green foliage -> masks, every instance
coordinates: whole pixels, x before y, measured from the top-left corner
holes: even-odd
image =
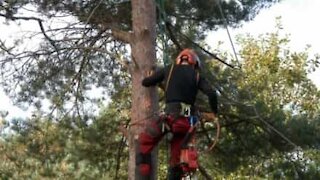
[[[183,28],[191,24],[195,24],[205,29],[214,29],[218,25],[223,25],[223,20],[221,16],[217,1],[213,0],[197,0],[183,1],[175,0],[173,1],[165,1],[166,12],[169,16],[169,18],[175,18],[178,20],[179,26]],[[248,1],[220,1],[223,13],[227,14],[227,18],[231,25],[235,26],[239,24],[240,21],[247,21],[252,20],[262,8],[265,8],[278,1],[279,0],[259,0],[261,1],[253,0]]]
[[[1,121],[0,158],[0,178],[3,179],[112,179],[127,179],[127,174],[126,170],[127,164],[127,159],[124,155],[128,153],[123,135],[117,130],[121,123],[129,121],[129,113],[130,101],[123,103],[119,100],[124,98],[130,96],[127,88],[123,88],[121,92],[115,92],[114,95],[115,100],[105,107],[98,117],[93,118],[85,124],[80,123],[84,121],[73,117],[66,117],[58,121],[54,121],[50,119],[39,117],[25,120],[21,119],[16,119],[8,123],[5,121]]]
[[[111,29],[118,29],[126,31],[132,30],[131,1],[123,0],[112,0],[102,1],[98,0],[84,1],[56,0],[34,0],[32,1],[5,1],[0,4],[0,16],[6,19],[8,23],[14,22],[22,23],[26,20],[34,20],[39,27],[37,33],[26,33],[15,40],[20,44],[10,45],[5,39],[1,39],[1,72],[1,84],[9,95],[18,103],[32,104],[37,107],[41,107],[41,103],[43,99],[49,100],[55,109],[61,112],[68,108],[69,101],[79,104],[92,100],[85,93],[96,87],[102,88],[106,94],[114,89],[113,83],[117,82],[117,78],[122,71],[127,71],[122,60],[126,58],[130,59],[126,46],[112,35]],[[185,47],[192,45],[177,32],[183,32],[195,40],[201,40],[205,38],[204,33],[209,29],[215,29],[224,22],[219,12],[216,1],[194,0],[190,1],[165,1],[164,10],[169,17],[165,18],[173,25],[175,38]],[[253,19],[260,9],[267,7],[278,0],[251,0],[249,1],[238,1],[238,4],[233,1],[220,3],[230,23],[235,26],[243,20],[247,21]],[[176,50],[172,47],[168,54],[177,54]],[[41,42],[37,45],[30,45],[30,42]],[[169,40],[168,47],[173,46]],[[158,17],[159,24],[163,23]],[[19,12],[23,16],[18,16]],[[26,48],[18,48],[24,46]]]
[[[212,63],[211,71],[216,75],[212,80],[220,93],[220,111],[219,119],[223,127],[218,147],[212,157],[208,161],[204,160],[205,166],[212,170],[211,174],[218,174],[228,179],[262,178],[281,179],[281,178],[298,179],[306,177],[318,177],[313,171],[315,162],[309,160],[314,156],[307,152],[319,152],[319,124],[319,91],[307,76],[309,69],[319,63],[318,56],[311,59],[308,55],[308,49],[302,52],[292,52],[288,49],[289,37],[280,36],[282,30],[278,29],[273,33],[268,33],[255,38],[249,35],[239,37],[238,41],[241,46],[241,70],[228,69],[223,67],[217,68],[217,64]],[[304,155],[300,158],[295,159],[298,153]],[[291,142],[281,137],[279,133],[288,138]],[[297,147],[302,148],[297,152]]]
[[[310,112],[315,112],[319,108],[317,102],[319,102],[316,98],[319,94],[314,84],[312,84],[311,80],[307,78],[307,70],[309,65],[308,58],[308,52],[292,53],[288,49],[284,49],[289,41],[287,38],[280,38],[277,33],[271,33],[266,36],[256,40],[252,38],[239,39],[243,45],[242,58],[246,60],[243,65],[243,69],[246,76],[246,79],[239,84],[239,88],[256,87],[250,92],[259,98],[259,99],[268,104],[272,108],[269,110],[287,107],[302,114],[306,109]],[[305,101],[301,100],[301,97],[309,100]]]
[[[11,132],[3,133],[0,143],[0,173],[1,179],[103,179],[115,177],[115,170],[119,163],[118,178],[122,179],[126,177],[125,169],[126,165],[126,161],[123,157],[120,162],[120,155],[127,152],[124,146],[123,138],[119,132],[114,130],[118,128],[120,120],[125,122],[125,116],[119,116],[117,111],[110,110],[104,113],[90,124],[81,128],[74,124],[69,124],[66,122],[71,122],[67,117],[60,122],[55,122],[45,119],[34,118],[29,120],[16,119],[10,125]]]
[[[128,150],[124,137],[117,130],[120,124],[128,124],[131,104],[130,77],[127,73],[126,64],[131,62],[125,45],[110,35],[110,28],[118,28],[122,30],[131,30],[130,1],[74,1],[50,0],[48,1],[10,1],[0,4],[0,16],[7,20],[19,21],[13,17],[30,2],[39,12],[38,16],[46,20],[53,20],[62,15],[71,15],[72,20],[61,28],[53,28],[45,26],[47,31],[23,37],[15,45],[21,45],[40,36],[43,41],[37,48],[21,52],[13,46],[1,42],[1,67],[2,84],[9,93],[21,102],[33,103],[40,110],[42,99],[47,99],[53,104],[52,109],[60,112],[62,116],[58,118],[38,116],[27,120],[0,121],[0,178],[5,179],[127,179]],[[291,52],[288,48],[289,37],[282,37],[279,28],[277,31],[255,38],[248,36],[241,36],[238,40],[241,46],[241,71],[223,67],[217,63],[207,63],[203,71],[219,92],[219,118],[222,128],[218,146],[210,154],[201,154],[200,161],[209,174],[219,179],[267,179],[296,178],[314,179],[319,176],[319,91],[306,76],[319,65],[319,57],[309,58],[308,49],[302,52]],[[166,1],[165,8],[169,21],[174,22],[175,33],[181,31],[197,41],[203,40],[206,29],[215,29],[224,22],[214,1]],[[242,5],[236,5],[234,1],[222,3],[223,10],[227,12],[227,18],[235,27],[240,21],[252,19],[261,8],[271,5],[275,0],[238,1]],[[89,116],[87,108],[80,112],[84,104],[90,99],[86,94],[92,87],[102,87],[111,97],[111,103],[103,109],[98,117]],[[159,176],[164,177],[166,172],[166,152],[164,144],[160,149],[160,156]],[[262,122],[267,122],[303,149],[297,149],[284,140],[271,128]],[[204,147],[209,143],[204,130],[198,136],[199,147]],[[176,36],[183,46],[191,45],[182,37]],[[197,100],[203,109],[208,109],[202,97]],[[70,101],[75,103],[73,112],[67,111]],[[209,127],[210,137],[215,131],[215,127]],[[175,54],[176,50],[172,48],[168,53]],[[121,61],[129,57],[129,62]],[[102,98],[92,102],[101,102]]]
[[[293,179],[301,178],[312,179],[319,176],[319,117],[318,91],[306,75],[310,62],[306,52],[292,53],[287,49],[288,37],[282,38],[277,31],[255,39],[249,36],[240,38],[242,47],[242,71],[221,67],[216,63],[208,63],[202,73],[214,72],[215,76],[209,75],[210,80],[220,93],[219,101],[220,107],[219,117],[222,127],[219,141],[217,146],[211,153],[200,153],[200,162],[209,174],[217,179],[279,179],[286,178]],[[126,73],[120,73],[119,79],[114,85],[115,89],[111,94],[111,103],[101,111],[98,117],[90,117],[86,120],[67,116],[58,121],[49,118],[37,117],[27,120],[1,121],[0,158],[0,166],[1,178],[6,179],[14,178],[49,179],[127,179],[127,173],[128,149],[126,145],[126,140],[118,130],[119,125],[128,123],[131,103],[130,80]],[[159,177],[166,177],[167,151],[165,140],[159,145]],[[213,138],[215,131],[215,127],[207,126],[205,131],[199,127],[198,137],[198,146],[204,148],[210,143],[206,137],[206,133]],[[261,118],[268,122],[302,149],[298,149],[293,147],[275,132],[259,120]],[[201,97],[197,103],[201,103],[204,109],[208,108]],[[294,69],[294,74],[288,73],[287,69]],[[317,62],[316,58],[313,62]]]
[[[307,79],[306,72],[310,64],[306,51],[298,53],[292,53],[285,47],[289,41],[288,37],[281,38],[278,31],[255,39],[249,36],[240,38],[242,47],[242,71],[219,67],[221,65],[214,63],[208,63],[208,69],[203,69],[203,73],[214,72],[215,76],[208,75],[220,93],[220,107],[219,118],[222,127],[218,145],[212,152],[200,154],[200,163],[210,175],[218,179],[245,179],[249,178],[260,179],[280,179],[284,178],[295,179],[305,178],[312,179],[319,177],[319,121],[319,93],[311,81]],[[130,97],[131,93],[128,75],[123,73],[114,85],[115,89],[111,94],[111,102],[96,118],[92,117],[86,120],[68,116],[58,121],[37,117],[27,120],[15,120],[11,122],[2,121],[1,146],[1,159],[0,170],[3,178],[24,178],[41,179],[45,178],[90,179],[127,179],[126,169],[128,158],[128,149],[126,145],[126,140],[118,130],[119,125],[128,125],[131,102]],[[159,145],[159,177],[165,177],[167,161],[167,148],[165,140]],[[199,147],[205,148],[209,142],[206,136],[213,137],[215,132],[215,126],[206,126],[206,130],[199,128],[197,141]],[[294,147],[283,139],[274,131],[259,120],[262,119],[269,123],[293,142],[301,148]],[[203,109],[207,109],[204,98],[200,98],[197,103],[201,103]],[[294,74],[287,74],[289,69],[295,69]],[[11,131],[4,132],[9,126]],[[299,98],[303,94],[304,99]]]

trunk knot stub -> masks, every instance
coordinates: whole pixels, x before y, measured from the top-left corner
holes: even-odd
[[[143,108],[144,107],[146,112],[148,112],[148,109],[150,109],[152,104],[150,100],[144,100],[143,106],[144,104]]]
[[[134,140],[138,140],[139,139],[139,135],[137,134],[134,135]]]

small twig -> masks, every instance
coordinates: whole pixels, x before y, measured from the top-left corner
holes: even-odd
[[[205,180],[212,180],[213,178],[209,175],[205,169],[205,168],[200,165],[199,166],[199,170],[202,175],[207,179]]]

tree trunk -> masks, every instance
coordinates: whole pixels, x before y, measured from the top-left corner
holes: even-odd
[[[140,132],[144,129],[145,122],[152,120],[152,116],[158,109],[158,98],[156,88],[146,88],[141,85],[141,81],[147,74],[147,73],[156,62],[156,8],[154,0],[132,0],[132,15],[133,31],[131,44],[132,56],[132,60],[134,61],[135,65],[131,72],[132,80],[132,98],[131,121],[134,125],[131,127],[129,137],[129,154],[128,177],[129,180],[135,180],[135,162],[136,148],[135,140]],[[153,169],[152,174],[154,180],[156,177],[156,159],[154,156],[152,165]]]

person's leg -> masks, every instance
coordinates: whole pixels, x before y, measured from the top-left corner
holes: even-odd
[[[168,175],[168,180],[181,180],[182,176],[183,176],[183,172],[180,166],[179,165],[172,167],[170,165]]]
[[[163,136],[162,127],[163,119],[159,119],[159,120],[151,122],[147,127],[146,130],[139,135],[136,158],[136,165],[137,169],[136,174],[138,174],[139,179],[145,179],[147,180],[151,178],[150,176],[151,172],[151,153],[153,149],[161,139]]]
[[[170,144],[170,162],[168,173],[168,179],[171,180],[180,180],[183,174],[182,170],[180,166],[180,156],[181,144],[184,137],[180,134],[174,134]]]
[[[170,161],[169,176],[169,180],[180,180],[183,175],[183,172],[180,166],[180,156],[182,143],[188,130],[190,127],[188,120],[184,116],[180,118],[175,120],[171,126],[172,134],[173,132],[173,137],[170,144]]]

